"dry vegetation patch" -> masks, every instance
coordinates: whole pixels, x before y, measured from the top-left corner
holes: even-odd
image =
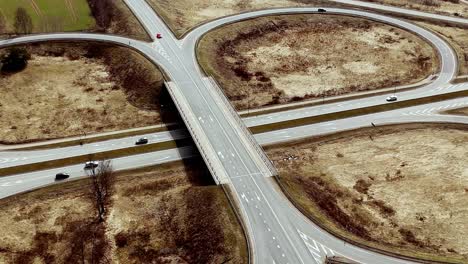
[[[203,37],[198,48],[199,59],[203,68],[217,79],[237,108],[242,109],[291,102],[315,97],[328,96],[418,82],[437,70],[438,64],[437,57],[432,47],[420,38],[406,31],[380,23],[363,19],[342,16],[309,14],[310,15],[289,15],[264,17],[232,24],[214,30]]]
[[[18,143],[117,130],[139,127],[160,123],[159,98],[163,83],[162,73],[141,55],[127,49],[99,44],[51,44],[43,45],[27,46],[33,56],[27,68],[19,73],[4,75],[0,75],[0,90],[2,94],[0,101],[0,139],[2,143]]]
[[[106,240],[102,229],[93,224],[94,211],[92,205],[88,199],[86,190],[81,183],[66,184],[66,188],[54,187],[6,199],[0,201],[1,210],[0,214],[2,234],[0,241],[0,263],[76,263],[81,259],[77,256],[86,251],[86,260],[90,262],[91,256],[90,250],[92,241],[100,243]],[[96,235],[96,240],[90,240],[91,235]],[[83,240],[83,244],[77,243]]]
[[[468,17],[468,4],[464,3],[459,0],[408,0],[404,1],[398,0],[364,0],[364,1],[400,7],[428,12],[436,13],[444,15],[448,15],[464,17]]]
[[[458,259],[468,260],[468,244],[465,238],[468,236],[468,209],[468,150],[465,145],[468,140],[468,127],[459,125],[429,125],[407,125],[358,130],[279,146],[271,146],[267,151],[279,170],[280,179],[293,201],[308,214],[335,232],[368,245],[393,252],[439,260]]]
[[[92,233],[100,235],[106,249],[104,256],[112,263],[246,263],[246,245],[242,230],[221,187],[210,185],[210,176],[203,172],[205,168],[200,160],[185,164],[177,163],[118,174],[111,208],[102,228]],[[78,237],[84,231],[78,227],[90,222],[95,213],[90,202],[85,196],[88,190],[85,179],[55,186],[18,196],[1,200],[0,227],[4,231],[0,240],[0,263],[28,263],[18,261],[24,259],[42,261],[37,263],[81,263],[69,257],[81,255],[81,248],[76,246]],[[87,257],[89,252],[84,252]]]
[[[310,6],[311,2],[308,0],[225,0],[148,0],[148,2],[165,20],[177,36],[181,36],[192,28],[201,23],[221,17],[254,10],[269,8]],[[318,5],[329,2],[320,0],[315,0],[312,5]]]

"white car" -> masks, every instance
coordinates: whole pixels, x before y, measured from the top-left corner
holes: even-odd
[[[393,95],[386,98],[387,103],[388,102],[398,101],[397,100],[397,96]]]
[[[86,161],[84,168],[87,169],[93,169],[97,167],[98,167],[99,163],[96,161],[88,161],[87,163]]]

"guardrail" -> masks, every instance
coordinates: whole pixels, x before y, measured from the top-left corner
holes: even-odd
[[[215,181],[218,185],[224,183],[219,176],[215,167],[212,163],[208,158],[209,156],[204,148],[203,144],[197,135],[195,130],[191,124],[190,119],[187,115],[183,109],[182,104],[172,89],[173,85],[167,82],[165,82],[166,87],[174,102],[190,133],[194,141],[202,155],[202,156],[206,163]],[[209,140],[205,143],[210,144]],[[190,106],[186,103],[185,105]]]
[[[229,100],[224,92],[220,86],[215,79],[211,77],[207,77],[207,80],[210,82],[214,89],[209,89],[216,91],[216,93],[222,100],[226,106],[226,107],[231,114],[239,125],[241,129],[245,136],[253,147],[263,162],[267,167],[271,176],[275,176],[279,174],[271,161],[266,155],[264,150],[258,143],[252,135],[251,131],[247,127],[240,117],[232,104]]]

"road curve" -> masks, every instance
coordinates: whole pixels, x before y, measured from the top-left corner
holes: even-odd
[[[365,263],[406,263],[407,261],[369,251],[347,244],[317,227],[302,215],[274,186],[272,180],[264,177],[248,175],[248,177],[231,178],[231,185],[236,194],[247,225],[248,232],[252,240],[253,257],[254,263],[320,263],[325,255],[330,254],[344,255],[352,259]],[[263,15],[290,13],[316,12],[317,8],[289,8],[260,11],[242,14],[220,19],[201,26],[191,32],[182,40],[177,40],[164,23],[151,9],[144,0],[126,1],[129,6],[152,36],[156,32],[164,32],[165,39],[157,43],[144,43],[115,36],[73,33],[29,36],[0,42],[0,46],[42,41],[61,40],[89,40],[106,41],[131,47],[139,51],[156,63],[171,77],[177,77],[181,68],[189,69],[191,78],[196,78],[198,83],[204,77],[199,68],[194,55],[195,44],[199,37],[213,28],[232,22]],[[454,53],[446,43],[430,32],[407,22],[393,18],[362,11],[339,9],[327,9],[332,13],[362,16],[396,25],[415,32],[433,43],[440,53],[442,58],[441,73],[430,88],[444,85],[452,79],[455,73],[456,65],[456,58]],[[178,85],[192,85],[186,79]],[[365,106],[370,104],[360,101],[359,106]],[[356,106],[349,104],[350,109]],[[167,55],[169,54],[176,56],[176,58]]]

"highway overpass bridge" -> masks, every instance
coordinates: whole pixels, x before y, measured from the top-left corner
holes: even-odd
[[[228,184],[231,178],[236,178],[256,175],[265,177],[276,176],[277,172],[273,165],[254,138],[215,81],[211,78],[204,77],[200,81],[190,80],[178,81],[179,85],[174,82],[166,82],[166,87],[177,108],[214,179],[217,184]]]

